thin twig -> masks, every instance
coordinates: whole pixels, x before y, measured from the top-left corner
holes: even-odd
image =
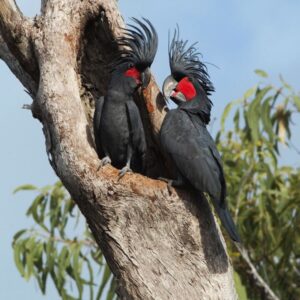
[[[241,255],[244,261],[247,265],[249,268],[247,273],[250,275],[255,283],[256,287],[257,287],[262,290],[266,300],[280,300],[271,289],[269,286],[263,279],[257,271],[250,258],[247,250],[242,246],[236,243],[235,244]]]

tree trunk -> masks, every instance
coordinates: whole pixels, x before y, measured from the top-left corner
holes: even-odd
[[[137,174],[128,174],[118,182],[118,171],[109,165],[98,170],[100,162],[95,151],[91,123],[94,102],[95,98],[105,94],[109,75],[109,64],[118,50],[115,40],[122,32],[124,24],[114,0],[42,0],[41,15],[32,20],[23,16],[12,0],[0,0],[0,58],[4,60],[28,91],[33,100],[31,107],[32,113],[43,125],[49,162],[82,211],[100,248],[103,252],[112,271],[118,280],[118,294],[121,299],[236,299],[231,263],[226,252],[224,240],[205,197],[181,190],[174,190],[170,193],[165,183]],[[141,93],[138,100],[145,125],[149,147],[148,158],[149,177],[154,177],[165,172],[169,167],[162,168],[162,157],[160,153],[157,136],[166,111],[165,103],[153,78],[148,88]]]

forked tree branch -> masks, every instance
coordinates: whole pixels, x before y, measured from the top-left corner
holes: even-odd
[[[18,26],[11,25],[13,13],[17,18],[23,18],[19,12],[8,8],[9,1],[5,0],[0,3],[6,5],[5,20],[0,23],[1,32],[6,31],[5,40],[13,58],[18,61],[22,69],[32,77],[32,71],[26,63],[32,58],[27,52],[29,43],[38,65],[39,75],[38,91],[34,99],[34,104],[40,112],[39,119],[43,124],[49,157],[52,166],[80,208],[119,283],[118,293],[121,299],[236,299],[231,264],[225,249],[225,243],[204,195],[195,195],[187,191],[174,191],[171,195],[165,183],[136,174],[129,174],[118,182],[118,171],[110,166],[98,170],[99,160],[95,151],[89,120],[88,104],[105,93],[109,76],[106,63],[117,50],[113,42],[121,33],[121,28],[124,24],[114,0],[53,0],[43,1],[42,14],[34,24],[34,38],[26,40],[27,32],[19,31]],[[159,130],[165,114],[165,104],[153,80],[147,90],[142,91],[146,102],[142,113],[150,122],[156,142]],[[16,36],[21,36],[22,46],[14,44]]]

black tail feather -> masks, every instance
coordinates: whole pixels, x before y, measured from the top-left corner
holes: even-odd
[[[227,208],[218,208],[217,211],[222,224],[224,226],[232,240],[240,243],[241,241],[240,237],[237,231],[236,227],[230,214]]]

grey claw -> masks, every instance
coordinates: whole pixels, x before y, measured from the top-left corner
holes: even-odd
[[[125,174],[129,172],[132,173],[133,172],[130,168],[129,166],[126,166],[122,168],[119,173],[119,179],[121,179]]]
[[[111,158],[110,160],[109,156],[105,156],[101,161],[101,167],[107,165],[107,164],[111,164]]]
[[[100,169],[100,168],[108,164],[111,164],[111,159],[107,156],[103,158],[100,163],[97,169],[97,173]]]

